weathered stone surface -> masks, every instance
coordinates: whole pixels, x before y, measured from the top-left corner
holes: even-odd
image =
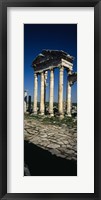
[[[47,147],[55,149],[55,148],[59,148],[60,146],[60,145],[53,143],[52,143],[47,146]]]
[[[60,157],[72,160],[77,160],[77,137],[76,128],[70,128],[66,126],[63,126],[61,127],[57,125],[45,124],[40,120],[31,118],[33,119],[26,119],[24,120],[25,126],[24,135],[24,139],[44,149],[46,149],[52,153]]]

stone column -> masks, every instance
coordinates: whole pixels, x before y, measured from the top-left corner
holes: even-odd
[[[40,114],[43,115],[44,115],[44,107],[45,109],[44,100],[44,84],[45,86],[44,81],[44,72],[41,72],[41,90],[40,103]]]
[[[36,72],[34,75],[34,96],[33,109],[34,114],[37,114],[37,87],[38,83],[37,85],[38,80],[37,77],[38,79]]]
[[[54,96],[54,72],[52,68],[50,71],[50,93],[49,106],[49,112],[50,116],[54,116],[53,108]]]
[[[25,100],[24,102],[24,110],[25,114],[27,110],[27,106]]]
[[[45,71],[44,74],[44,107],[45,105],[44,110],[45,115],[46,113],[46,93],[47,81],[48,71]]]
[[[67,114],[70,118],[71,116],[71,82],[69,80],[69,75],[68,77],[67,90]],[[71,74],[71,72],[67,73],[70,74]]]
[[[63,118],[63,74],[64,70],[63,66],[60,67],[59,78],[59,93],[58,98],[59,96],[58,103],[58,109],[60,117]]]
[[[27,112],[27,91],[24,91],[24,112]]]
[[[28,112],[31,113],[31,96],[29,96],[28,103]]]

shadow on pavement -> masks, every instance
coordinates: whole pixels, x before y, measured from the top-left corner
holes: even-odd
[[[24,174],[24,175],[39,176],[77,176],[77,162],[73,160],[69,160],[62,158],[56,156],[51,154],[50,152],[39,147],[31,143],[29,143],[26,141],[24,141],[24,160],[28,173]]]

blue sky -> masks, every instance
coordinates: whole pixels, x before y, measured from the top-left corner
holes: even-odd
[[[58,50],[62,50],[75,57],[74,61],[73,62],[73,71],[77,73],[77,25],[75,24],[25,24],[24,27],[24,89],[28,91],[28,95],[31,95],[33,100],[34,80],[34,71],[32,67],[32,62],[35,58],[43,49]],[[59,70],[55,68],[54,77],[55,82],[54,85],[54,102],[58,102],[58,88]],[[72,102],[77,102],[77,83],[75,83],[72,87]],[[66,99],[66,90],[67,74],[65,69],[64,71],[64,88],[63,95],[65,101]],[[46,89],[46,101],[49,101],[49,76],[50,74],[48,72],[48,76],[47,81],[48,85]],[[40,76],[38,76],[38,101],[40,101]]]

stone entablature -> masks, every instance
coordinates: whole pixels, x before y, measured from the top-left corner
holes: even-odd
[[[34,70],[36,73],[39,72],[51,69],[52,68],[60,67],[61,65],[65,67],[69,70],[72,70],[73,65],[72,63],[74,58],[71,56],[62,51],[54,50],[43,50],[41,54],[39,54],[33,62],[32,65],[34,68]]]

